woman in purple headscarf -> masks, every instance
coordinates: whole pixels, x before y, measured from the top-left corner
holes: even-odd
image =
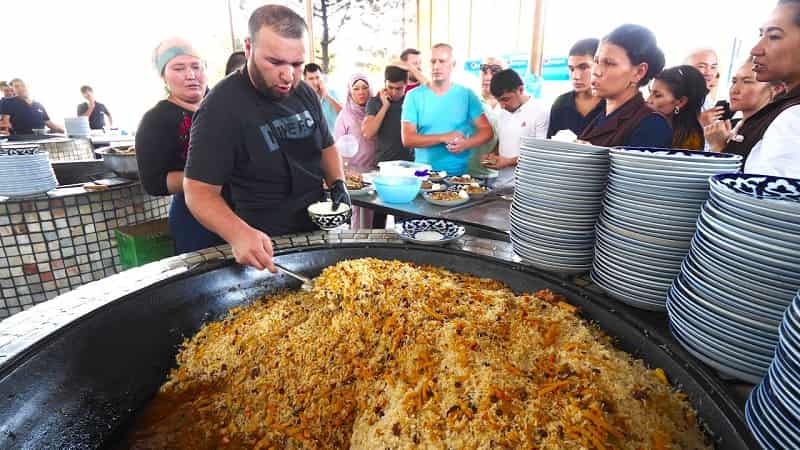
[[[358,73],[351,76],[347,88],[348,95],[344,106],[338,116],[334,128],[334,138],[338,140],[345,135],[353,136],[358,141],[358,152],[353,156],[345,159],[348,171],[363,173],[376,169],[377,165],[375,151],[375,139],[365,139],[362,132],[362,125],[366,115],[366,105],[372,94],[367,77]]]
[[[334,129],[334,138],[338,141],[342,136],[351,135],[358,143],[358,152],[351,157],[344,157],[345,169],[347,174],[357,173],[361,174],[377,169],[377,164],[375,150],[375,138],[368,139],[363,136],[362,125],[366,115],[366,105],[372,94],[367,77],[358,73],[351,76],[347,88],[348,95],[345,104],[337,118]],[[351,229],[371,228],[374,216],[372,211],[357,207],[352,210]]]

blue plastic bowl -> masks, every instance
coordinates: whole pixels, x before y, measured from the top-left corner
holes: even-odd
[[[380,199],[387,203],[407,203],[411,201],[416,197],[420,190],[422,179],[415,177],[385,176],[381,176],[374,179],[373,183]]]

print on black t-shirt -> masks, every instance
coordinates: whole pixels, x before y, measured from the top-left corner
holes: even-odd
[[[259,128],[267,143],[270,153],[280,149],[279,140],[300,139],[305,139],[310,137],[314,131],[316,123],[308,109],[303,112],[286,117],[275,119],[270,123],[266,123]]]

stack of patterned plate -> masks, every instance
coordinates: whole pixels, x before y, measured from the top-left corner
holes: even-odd
[[[764,379],[752,392],[746,405],[745,412],[748,427],[764,449],[800,449],[800,291],[785,313],[779,329],[779,339],[773,360]]]
[[[667,304],[673,333],[689,352],[726,375],[754,383],[763,377],[769,367],[778,338],[778,327],[785,311],[800,286],[800,180],[746,174],[728,174],[711,177],[711,198],[704,206],[689,253],[669,293]]]
[[[510,214],[510,235],[515,253],[534,266],[555,272],[580,273],[588,271],[591,267],[595,234],[594,225],[601,208],[601,203],[608,173],[608,148],[546,140],[523,138],[520,157],[516,172],[515,192]]]
[[[13,197],[20,197],[31,196],[47,192],[55,188],[58,184],[51,165],[49,161],[47,152],[39,150],[38,146],[22,145],[5,145],[0,151],[0,196]]]
[[[722,173],[739,171],[742,157],[737,155],[657,149],[611,149],[611,167],[606,195],[603,201],[603,211],[597,225],[597,239],[591,276],[594,282],[620,301],[642,309],[664,311],[666,295],[687,253],[701,206],[708,197],[708,180],[710,176]]]

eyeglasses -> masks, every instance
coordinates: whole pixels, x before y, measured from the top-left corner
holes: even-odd
[[[492,74],[496,74],[502,70],[502,68],[500,65],[488,64],[481,64],[479,69],[483,72],[491,72]]]

